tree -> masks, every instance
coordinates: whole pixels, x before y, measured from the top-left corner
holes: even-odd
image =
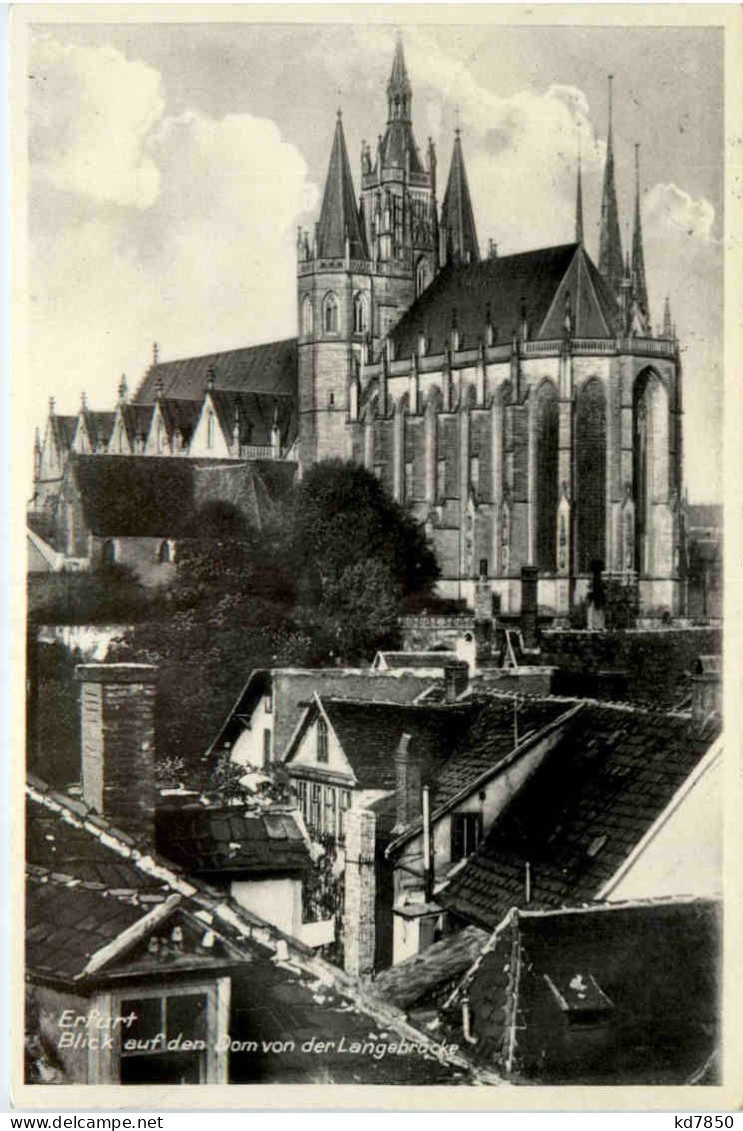
[[[379,481],[362,466],[337,460],[321,461],[308,471],[296,490],[295,505],[293,561],[302,599],[319,606],[341,586],[344,573],[365,563],[376,562],[379,568],[369,575],[378,589],[383,572],[389,580],[389,592],[395,594],[400,604],[412,594],[430,593],[438,575],[436,559],[421,527],[407,511],[388,496]],[[363,572],[356,575],[358,581],[363,581]]]

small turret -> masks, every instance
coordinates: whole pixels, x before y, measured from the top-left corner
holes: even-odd
[[[635,208],[632,253],[633,296],[637,303],[645,323],[650,327],[650,316],[644,257],[641,217],[640,190],[639,144],[635,144]]]
[[[473,211],[466,172],[459,128],[455,132],[455,138],[448,182],[443,204],[440,226],[446,263],[460,264],[479,261],[479,251]]]
[[[612,74],[609,78],[609,107],[607,151],[602,194],[599,269],[615,299],[621,302],[621,294],[623,274],[623,258],[615,179],[612,118]]]
[[[576,242],[582,244],[584,240],[583,211],[581,158],[580,137],[579,133],[578,143],[576,202],[575,231],[575,238]]]
[[[666,296],[664,304],[663,320],[662,335],[664,339],[672,340],[674,337],[674,328],[672,322],[669,296]]]
[[[128,387],[126,377],[126,375],[122,373],[118,388],[118,401],[120,405],[125,405],[128,401]]]

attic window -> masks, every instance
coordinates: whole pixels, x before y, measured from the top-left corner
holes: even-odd
[[[456,863],[476,851],[482,837],[482,815],[479,811],[471,813],[453,813],[451,819],[451,849],[450,858],[452,863]]]
[[[317,761],[320,763],[328,763],[328,730],[326,721],[322,718],[318,718],[317,727]]]

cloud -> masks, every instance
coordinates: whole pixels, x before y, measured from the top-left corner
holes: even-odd
[[[151,132],[164,112],[160,74],[153,68],[137,61],[130,61],[114,47],[88,47],[62,44],[49,34],[37,37],[32,48],[33,115],[29,141],[30,157],[35,173],[58,189],[77,193],[96,201],[147,209],[159,195],[160,173],[147,148]]]
[[[52,392],[61,411],[75,411],[83,388],[94,408],[109,404],[122,370],[134,387],[147,366],[151,341],[159,341],[163,359],[289,336],[295,331],[295,267],[296,225],[303,212],[316,209],[319,195],[300,150],[285,141],[276,123],[245,113],[214,117],[191,109],[170,117],[163,112],[160,74],[107,48],[63,48],[46,37],[42,46],[57,104],[52,124],[46,91],[35,98],[33,118],[41,118],[32,153],[31,376],[39,412]],[[112,144],[106,134],[115,121],[128,123],[121,154],[111,156]],[[87,120],[85,108],[97,105],[107,126]],[[145,77],[147,90],[137,93],[131,85],[134,73]],[[130,93],[139,109],[115,110]],[[106,60],[111,64],[107,82],[101,83],[101,68]],[[114,170],[98,168],[109,159],[116,162]]]
[[[649,232],[672,237],[682,235],[686,237],[704,242],[711,242],[716,210],[706,198],[694,199],[685,191],[674,184],[660,184],[653,186],[646,196],[644,204],[646,226]]]

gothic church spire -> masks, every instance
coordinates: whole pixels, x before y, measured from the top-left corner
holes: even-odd
[[[408,76],[405,63],[402,38],[398,32],[391,73],[387,88],[388,104],[388,123],[397,120],[407,122],[411,122],[411,111],[412,89]]]
[[[368,258],[365,235],[359,221],[359,217],[342,123],[342,115],[339,109],[326,180],[317,236],[317,257],[322,258],[341,258],[345,256],[347,240],[351,258],[364,259]]]
[[[445,262],[458,263],[478,262],[480,258],[473,211],[468,184],[459,129],[457,127],[448,182],[442,208],[440,229],[445,241]]]
[[[641,220],[640,187],[639,156],[639,145],[635,144],[635,171],[636,183],[634,225],[632,251],[632,271],[634,286],[634,296],[649,326],[650,324],[650,317],[646,278]]]
[[[609,75],[609,115],[606,162],[605,166],[602,198],[599,261],[599,269],[609,287],[611,294],[618,300],[621,291],[623,274],[623,259],[615,180],[613,144],[612,113],[612,76]]]

